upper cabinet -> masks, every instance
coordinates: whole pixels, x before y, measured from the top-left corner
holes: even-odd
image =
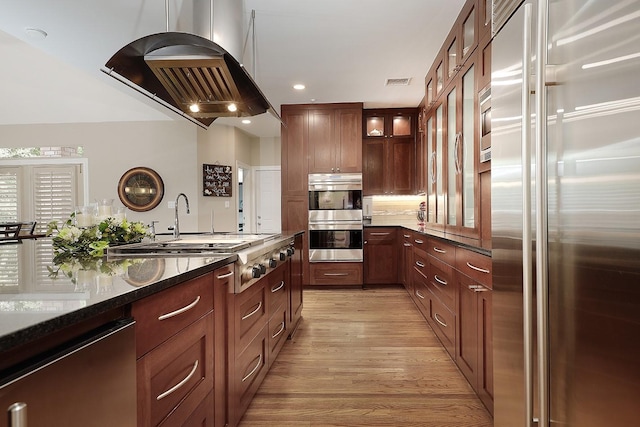
[[[368,195],[399,194],[415,194],[415,181],[416,159],[415,152],[418,114],[416,108],[399,109],[363,110],[363,140],[362,144],[363,160],[363,194]]]
[[[352,104],[328,104],[313,106],[308,109],[308,138],[309,160],[308,167],[309,173],[353,173],[362,172],[362,152],[361,148],[362,138],[362,104],[357,102]]]

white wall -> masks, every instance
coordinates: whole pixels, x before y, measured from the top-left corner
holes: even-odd
[[[198,172],[196,161],[197,146],[196,141],[196,126],[186,121],[173,121],[159,122],[146,122],[89,123],[67,124],[19,125],[0,126],[0,144],[4,147],[82,146],[88,159],[89,201],[96,199],[112,198],[118,203],[117,185],[122,174],[132,167],[143,166],[153,169],[162,177],[165,187],[165,195],[159,206],[148,212],[129,212],[129,218],[147,223],[153,220],[161,221],[157,226],[158,232],[166,230],[168,226],[173,224],[174,210],[167,207],[167,202],[175,199],[178,193],[184,192],[189,196],[191,207],[196,213],[198,209],[196,193]],[[194,231],[197,227],[196,215],[181,215],[181,229]]]
[[[168,202],[174,201],[179,193],[184,192],[189,198],[191,214],[187,216],[183,200],[179,203],[180,227],[182,232],[211,230],[211,211],[215,212],[215,231],[236,231],[237,225],[236,198],[237,180],[236,159],[251,166],[270,165],[280,165],[280,138],[260,139],[231,126],[213,124],[207,131],[185,120],[172,121],[19,125],[0,126],[0,147],[83,146],[85,155],[88,159],[89,200],[111,198],[118,202],[117,186],[121,175],[131,168],[141,166],[148,167],[156,171],[162,178],[165,186],[165,195],[160,205],[148,212],[129,212],[129,218],[147,223],[157,219],[156,232],[168,232],[167,227],[174,224],[174,209],[168,207]],[[217,163],[233,166],[233,197],[228,198],[202,196],[202,165]],[[225,207],[225,202],[229,202],[229,208]]]

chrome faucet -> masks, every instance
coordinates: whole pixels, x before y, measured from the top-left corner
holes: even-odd
[[[173,234],[174,238],[179,238],[180,236],[179,224],[178,205],[179,200],[181,196],[185,198],[184,199],[186,204],[186,213],[189,214],[190,212],[189,206],[189,202],[187,197],[184,193],[180,193],[176,198],[175,203],[175,210],[174,225]]]

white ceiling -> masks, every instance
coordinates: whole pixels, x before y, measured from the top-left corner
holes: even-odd
[[[244,5],[242,37],[247,34],[251,11],[255,9],[256,69],[249,68],[260,88],[278,111],[281,104],[351,102],[364,102],[365,108],[417,106],[424,95],[424,78],[465,0],[243,0]],[[100,69],[115,52],[128,43],[145,35],[166,31],[165,0],[113,0],[105,1],[69,0],[0,0],[0,100],[0,124],[71,123],[82,122],[186,120],[102,73]],[[215,123],[234,124],[255,135],[266,137],[279,135],[280,125],[271,115],[253,117],[251,125],[241,125],[237,119],[218,119]],[[25,32],[25,28],[40,28],[49,34],[44,40],[31,39]],[[386,78],[412,78],[409,86],[384,86]],[[305,91],[293,91],[293,83],[304,83]],[[243,57],[249,61],[254,51],[252,47]],[[191,0],[172,0],[183,5]]]

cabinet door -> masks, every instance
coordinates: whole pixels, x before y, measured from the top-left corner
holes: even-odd
[[[435,224],[443,226],[445,221],[445,196],[444,175],[443,171],[445,168],[444,161],[445,157],[443,153],[445,145],[444,138],[444,107],[441,103],[436,110],[436,119],[435,126],[436,130],[435,147],[435,177],[436,211]]]
[[[303,235],[297,235],[294,240],[294,252],[290,259],[290,299],[289,317],[291,326],[290,329],[292,335],[301,317],[303,306]]]
[[[309,114],[307,110],[282,106],[282,116],[283,122],[287,125],[282,127],[281,153],[282,173],[282,179],[281,186],[283,197],[290,196],[306,196],[308,193],[308,146]]]
[[[423,106],[420,115],[418,138],[416,142],[415,159],[415,166],[416,170],[415,175],[415,194],[427,194],[427,138],[426,111]]]
[[[413,138],[409,137],[397,138],[395,137],[389,140],[389,152],[388,169],[386,173],[389,182],[385,193],[398,195],[399,194],[413,194],[414,182],[414,172],[415,160],[414,156],[415,150]]]
[[[458,159],[461,182],[461,216],[461,226],[477,236],[478,226],[479,205],[476,201],[476,194],[478,183],[476,164],[478,141],[478,133],[476,129],[477,116],[476,112],[477,100],[477,95],[475,71],[475,66],[471,65],[463,74],[461,99],[462,109],[460,142]]]
[[[457,206],[458,198],[458,190],[457,186],[459,171],[460,173],[458,153],[459,139],[460,136],[457,131],[457,87],[455,86],[447,93],[446,108],[446,145],[447,149],[446,160],[446,180],[447,184],[446,197],[446,225],[456,227],[458,218]]]
[[[458,324],[459,331],[458,335],[457,356],[456,361],[460,369],[474,389],[477,389],[478,343],[478,299],[476,289],[477,284],[471,279],[463,275],[458,273],[459,297]]]
[[[227,341],[227,334],[229,330],[228,319],[228,305],[230,301],[229,295],[233,295],[235,273],[233,264],[228,265],[217,269],[213,272],[214,278],[213,284],[214,300],[214,398],[215,411],[214,409],[215,426],[223,426],[228,422],[227,405],[228,392],[227,373],[228,354]]]
[[[493,402],[494,398],[493,385],[493,345],[492,322],[492,291],[485,288],[482,290],[479,289],[478,298],[478,339],[479,343],[477,391],[478,395],[489,411],[493,415]]]
[[[334,121],[335,115],[333,109],[319,109],[317,110],[309,110],[309,173],[331,173],[335,172],[336,162],[334,131],[335,122]],[[308,184],[308,178],[304,177],[305,184]]]
[[[385,284],[398,283],[398,255],[396,242],[397,228],[365,228],[364,233],[364,284]]]
[[[364,166],[363,169],[363,191],[364,195],[377,195],[384,194],[384,179],[385,149],[385,141],[382,137],[377,139],[368,139],[364,142],[363,149]]]
[[[336,152],[335,156],[336,160],[336,172],[349,173],[357,173],[362,172],[362,132],[361,128],[362,118],[362,109],[358,108],[352,108],[348,109],[339,109],[335,111],[336,131]]]

